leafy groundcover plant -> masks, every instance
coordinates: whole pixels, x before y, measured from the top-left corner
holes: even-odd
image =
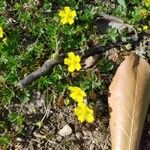
[[[109,2],[111,1],[66,0],[62,1],[36,0],[9,1],[1,0],[0,3],[0,103],[0,144],[4,149],[8,148],[12,148],[13,143],[15,143],[17,136],[25,136],[28,129],[32,125],[36,128],[41,129],[46,123],[46,119],[50,116],[49,112],[51,104],[56,104],[58,97],[63,96],[62,101],[64,107],[71,107],[74,115],[74,120],[83,125],[94,126],[99,118],[98,116],[104,115],[108,117],[108,107],[106,98],[109,94],[108,87],[114,74],[116,67],[123,60],[115,61],[117,54],[113,55],[113,59],[109,58],[109,53],[105,52],[114,48],[119,49],[119,59],[123,50],[130,52],[133,48],[137,46],[143,35],[149,32],[150,0],[117,1]],[[37,110],[34,108],[29,109],[32,113],[32,118],[33,122],[28,122],[29,116],[28,111],[25,111],[27,105],[32,106],[35,92],[40,92],[44,101],[44,105]],[[124,26],[124,22],[133,29],[139,37],[139,41],[133,40],[132,32],[118,29],[118,27],[111,27],[106,23],[113,18],[120,21]],[[34,118],[34,113],[39,114],[43,107],[43,111],[41,114],[43,118],[37,117]],[[104,14],[109,14],[111,18],[103,18]],[[97,103],[104,104],[101,108]],[[99,19],[104,20],[99,22]]]

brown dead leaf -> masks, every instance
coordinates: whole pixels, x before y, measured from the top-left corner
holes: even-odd
[[[85,64],[84,68],[86,69],[93,66],[94,64],[95,66],[96,61],[97,63],[98,55],[94,55],[96,56],[89,56],[89,57],[85,59],[84,66]]]
[[[112,146],[112,150],[138,150],[142,131],[144,122],[149,104],[150,102],[150,66],[146,61],[135,54],[131,54],[131,55],[126,57],[126,58],[119,67],[110,86],[110,90],[109,105],[111,111],[110,114],[110,126],[111,132]]]
[[[58,97],[57,104],[61,109],[64,105],[64,95],[62,94]]]
[[[130,38],[135,41],[139,40],[138,39],[138,35],[137,32],[133,27],[133,26],[126,23],[123,23],[125,22],[121,19],[111,15],[106,14],[102,14],[100,18],[99,16],[96,21],[97,26],[100,28],[101,31],[102,29],[105,34],[107,28],[110,27],[118,29],[118,30],[120,33],[126,29],[127,29],[127,30],[129,33],[132,32],[134,33]]]

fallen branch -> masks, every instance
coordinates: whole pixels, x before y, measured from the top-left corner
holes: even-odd
[[[24,87],[28,84],[39,78],[41,76],[43,76],[47,74],[51,71],[52,71],[55,66],[57,66],[57,65],[62,63],[64,58],[66,57],[66,54],[59,54],[59,58],[57,60],[53,59],[46,60],[44,64],[41,66],[43,67],[41,67],[25,77],[21,80],[19,81],[18,86],[22,91]],[[125,43],[114,43],[114,44],[103,47],[101,47],[98,45],[92,48],[91,48],[83,54],[81,54],[81,52],[79,50],[74,53],[79,54],[82,56],[82,59],[86,59],[87,57],[92,56],[96,54],[102,54],[102,53],[107,51],[112,48],[116,47],[120,47],[127,43],[123,42]]]
[[[41,76],[43,76],[50,72],[54,67],[55,66],[59,64],[60,62],[61,61],[57,61],[53,59],[48,59],[50,60],[46,60],[44,64],[41,66],[43,67],[41,67],[30,74],[26,76],[26,77],[19,81],[18,86],[21,90],[28,84],[37,79]]]

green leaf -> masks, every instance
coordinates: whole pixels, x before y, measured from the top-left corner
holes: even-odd
[[[0,3],[0,11],[4,11],[6,6],[6,2],[3,0],[1,0]]]
[[[109,61],[106,59],[102,59],[100,63],[102,73],[106,73],[107,74],[108,73],[114,69],[114,65]]]
[[[10,104],[11,100],[14,96],[15,95],[14,92],[8,89],[6,89],[3,91],[2,102],[5,104]]]
[[[4,136],[0,137],[0,145],[1,145],[5,148],[7,148],[9,146],[10,142],[10,138],[7,136]]]
[[[0,121],[0,130],[4,129],[5,127],[6,126],[4,121]]]
[[[23,115],[19,113],[19,114],[15,112],[12,112],[8,117],[10,122],[11,122],[20,126],[23,124],[24,118],[23,120]]]
[[[127,6],[125,0],[117,0],[117,1],[122,7],[126,9]]]
[[[21,93],[20,98],[21,102],[26,103],[30,100],[30,94],[29,90],[25,90]]]

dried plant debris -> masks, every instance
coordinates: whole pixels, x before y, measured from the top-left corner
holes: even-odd
[[[101,31],[99,32],[106,33],[108,28],[110,27],[118,29],[119,32],[121,33],[127,29],[128,34],[129,33],[133,32],[133,33],[130,37],[133,41],[137,41],[138,40],[138,36],[137,32],[133,27],[133,26],[126,23],[123,23],[125,22],[121,19],[111,15],[106,14],[102,14],[101,16],[96,19],[96,24],[98,28]]]

